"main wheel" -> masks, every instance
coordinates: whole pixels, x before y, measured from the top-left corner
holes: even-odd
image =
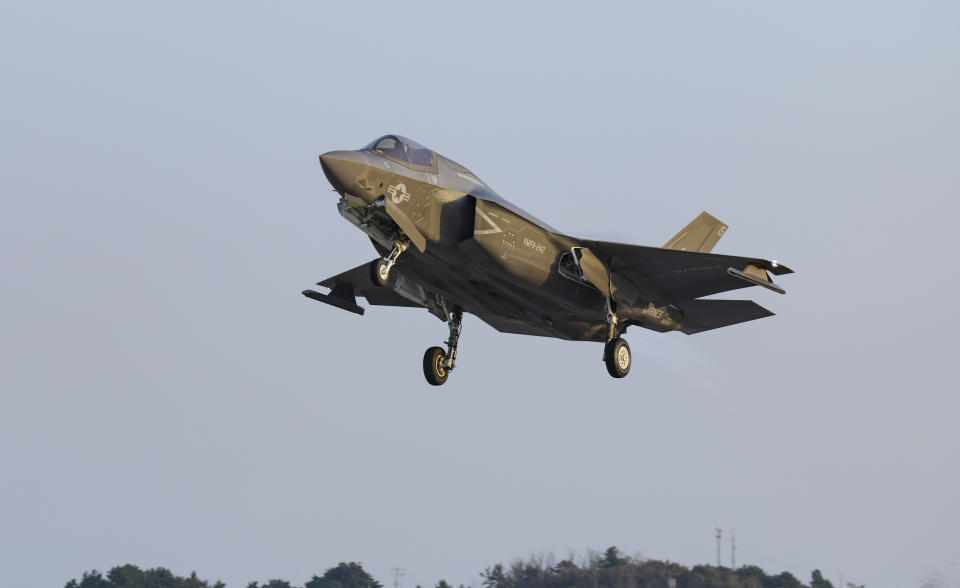
[[[431,385],[438,386],[445,383],[449,374],[449,371],[446,366],[447,356],[445,351],[442,348],[434,346],[426,350],[423,360],[423,367],[425,378]]]
[[[629,373],[632,362],[631,352],[629,346],[625,340],[621,338],[616,338],[606,343],[604,358],[608,372],[613,378],[623,378]]]
[[[382,258],[375,260],[370,264],[370,274],[372,282],[377,286],[382,287],[388,286],[390,281],[391,273],[392,268],[388,268],[386,260]]]

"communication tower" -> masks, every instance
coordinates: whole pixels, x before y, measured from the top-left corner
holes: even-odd
[[[736,542],[735,527],[731,533],[731,569],[736,569]]]
[[[721,559],[721,550],[722,532],[721,528],[717,527],[716,530],[717,557],[717,567],[721,567],[722,564]]]

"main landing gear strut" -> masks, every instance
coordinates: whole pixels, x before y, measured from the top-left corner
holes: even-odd
[[[447,312],[448,316],[449,338],[445,343],[447,347],[446,353],[441,347],[435,346],[426,350],[423,360],[423,369],[426,380],[432,385],[438,386],[445,383],[450,373],[454,368],[458,342],[461,330],[462,318],[462,310],[459,306],[455,306],[452,311]]]

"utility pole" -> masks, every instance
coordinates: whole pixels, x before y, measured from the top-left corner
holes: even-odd
[[[394,588],[399,588],[400,578],[405,576],[406,570],[402,568],[396,567],[391,568],[391,572],[393,576],[393,584]]]
[[[736,546],[735,539],[736,541],[735,531],[734,527],[731,534],[731,569],[736,569]]]
[[[721,559],[721,551],[722,529],[718,527],[716,529],[717,555],[717,567],[721,567],[722,564]]]

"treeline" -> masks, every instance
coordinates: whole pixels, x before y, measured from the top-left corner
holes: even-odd
[[[104,575],[96,570],[85,572],[80,580],[73,579],[66,583],[65,588],[227,588],[221,580],[213,583],[198,578],[195,571],[188,577],[182,577],[172,574],[167,568],[158,568],[143,570],[136,566],[130,564],[113,568]],[[329,569],[321,576],[314,576],[304,584],[304,588],[382,588],[382,585],[366,572],[359,563],[344,563]],[[246,588],[297,588],[286,580],[274,579],[262,584],[250,582]]]
[[[573,557],[559,560],[550,555],[518,560],[508,565],[496,564],[480,573],[482,587],[487,588],[834,588],[833,584],[824,578],[818,569],[814,571],[809,584],[804,584],[789,572],[769,575],[757,566],[744,566],[737,569],[700,565],[689,568],[680,564],[625,556],[614,546],[601,553],[591,553],[575,562]],[[213,583],[198,578],[195,572],[188,577],[178,577],[165,568],[142,570],[132,564],[112,568],[105,575],[95,570],[83,574],[80,580],[70,580],[64,588],[226,588],[220,580]],[[359,563],[343,563],[327,570],[322,576],[314,575],[302,588],[383,588],[381,583],[368,574]],[[301,588],[286,580],[274,579],[264,583],[250,582],[246,588]],[[454,588],[444,580],[439,580],[435,588]],[[845,588],[865,588],[849,584]]]
[[[680,564],[622,555],[616,547],[611,547],[601,554],[590,554],[579,563],[570,558],[558,561],[552,556],[533,557],[525,561],[518,560],[506,567],[500,564],[487,568],[481,575],[484,588],[743,588],[834,588],[832,583],[825,579],[819,570],[813,571],[809,586],[804,584],[789,572],[769,575],[757,566],[743,566],[735,570],[724,567],[700,565],[689,568]],[[864,588],[859,586],[849,585],[843,588]]]

